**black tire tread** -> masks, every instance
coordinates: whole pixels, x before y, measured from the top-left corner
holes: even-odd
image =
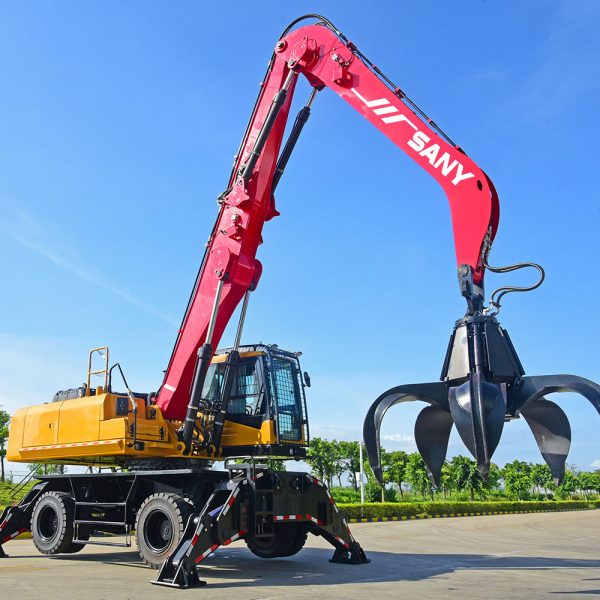
[[[136,516],[135,528],[136,532],[136,544],[142,561],[152,568],[159,569],[164,561],[168,557],[166,556],[159,562],[146,554],[140,544],[140,536],[143,536],[143,531],[138,527],[140,517],[144,508],[152,501],[158,499],[165,501],[173,508],[179,528],[178,537],[179,542],[183,533],[189,517],[194,511],[192,504],[181,496],[173,493],[154,493],[147,497],[141,504]]]
[[[286,523],[275,525],[273,538],[260,540],[248,535],[245,539],[246,544],[252,553],[261,558],[275,558],[289,556],[297,553],[304,545],[308,533],[303,525],[296,523]]]
[[[305,526],[298,524],[296,535],[291,544],[289,548],[285,553],[280,555],[283,557],[287,557],[292,556],[298,553],[304,546],[307,540],[308,534],[308,530]]]
[[[73,534],[74,502],[70,495],[65,492],[51,491],[41,495],[36,504],[32,513],[31,526],[32,536],[34,544],[40,553],[51,555],[62,553],[69,553],[69,549],[73,546],[72,542]],[[62,526],[56,541],[53,546],[49,548],[40,545],[36,534],[37,530],[34,521],[38,514],[38,508],[48,497],[52,497],[58,501],[58,509],[62,511]]]

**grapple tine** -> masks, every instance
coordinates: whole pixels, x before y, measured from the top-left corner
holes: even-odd
[[[477,373],[472,373],[468,381],[461,385],[449,389],[449,402],[451,414],[460,436],[464,443],[475,459],[483,477],[487,477],[492,456],[500,440],[504,424],[506,404],[503,387],[485,380]]]
[[[512,389],[509,395],[509,406],[513,410],[518,410],[526,404],[534,400],[541,398],[550,393],[557,393],[570,392],[579,394],[589,400],[600,415],[600,385],[592,381],[582,377],[566,374],[559,375],[528,376],[523,377],[519,386]]]
[[[427,467],[429,478],[436,487],[440,487],[441,470],[446,457],[448,443],[453,423],[451,414],[446,410],[436,405],[432,405],[424,408],[419,414],[415,423],[415,439],[417,447]]]
[[[528,403],[521,409],[521,413],[532,431],[541,454],[551,471],[555,484],[559,486],[565,474],[565,465],[571,442],[571,429],[567,416],[558,405],[544,398],[541,398]]]
[[[448,387],[442,382],[432,382],[434,383],[412,384],[397,386],[388,390],[379,396],[371,406],[366,416],[363,427],[363,436],[370,466],[377,480],[383,485],[383,474],[381,465],[380,442],[380,431],[381,423],[385,414],[390,407],[399,403],[419,400],[448,409]]]

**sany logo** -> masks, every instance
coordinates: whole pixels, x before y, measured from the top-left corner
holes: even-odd
[[[425,157],[434,168],[439,169],[443,176],[448,177],[453,173],[452,184],[456,186],[460,182],[474,177],[474,174],[469,172],[465,173],[463,165],[457,160],[451,161],[450,153],[444,152],[439,158],[440,146],[435,143],[428,145],[431,139],[425,132],[421,130],[385,98],[368,101],[355,89],[350,89],[358,98],[387,124],[405,122],[416,131],[406,144],[421,156]]]

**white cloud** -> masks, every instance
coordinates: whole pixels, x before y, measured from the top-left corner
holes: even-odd
[[[321,425],[317,424],[310,427],[310,431],[311,437],[318,437],[328,439],[335,439],[339,441],[357,441],[363,438],[361,434],[358,430],[356,430],[349,428],[340,427],[333,425]]]
[[[34,219],[22,211],[3,216],[0,230],[26,249],[43,257],[58,267],[73,274],[81,280],[106,290],[119,297],[136,308],[176,328],[179,324],[176,320],[150,305],[141,301],[128,292],[116,286],[88,267],[81,264],[80,260],[74,255],[68,256],[61,253],[43,239],[44,231]]]
[[[595,459],[590,465],[592,469],[600,469],[600,459]]]
[[[397,442],[414,442],[414,436],[396,433],[392,434],[383,435],[382,438],[384,441]]]

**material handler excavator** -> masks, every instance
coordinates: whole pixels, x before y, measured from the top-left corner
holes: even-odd
[[[453,422],[485,473],[506,419],[524,414],[546,459],[559,477],[571,434],[563,412],[542,396],[550,391],[574,390],[589,398],[600,412],[600,387],[587,380],[570,376],[526,377],[507,334],[494,317],[503,294],[537,288],[544,276],[541,267],[528,263],[495,270],[486,263],[500,219],[498,197],[491,180],[421,109],[328,20],[318,15],[306,15],[289,24],[276,45],[224,192],[218,198],[219,209],[162,384],[157,393],[132,393],[118,363],[110,366],[108,348],[96,348],[90,353],[86,385],[56,394],[52,402],[18,410],[11,422],[7,459],[16,462],[59,463],[111,468],[105,471],[42,476],[20,503],[5,510],[0,517],[0,545],[30,529],[37,549],[46,554],[71,553],[98,541],[89,539],[92,531],[123,532],[127,541],[133,529],[142,560],[160,570],[155,583],[177,587],[201,586],[197,566],[220,546],[242,538],[254,554],[266,558],[290,556],[301,550],[309,533],[322,536],[336,548],[331,561],[357,564],[369,562],[323,483],[305,472],[279,472],[266,464],[270,457],[303,458],[309,439],[304,391],[310,379],[301,372],[297,354],[264,344],[240,345],[250,295],[257,287],[263,267],[256,257],[264,223],[278,215],[273,196],[319,91],[329,87],[439,182],[448,197],[454,232],[460,290],[467,303],[467,315],[456,323],[441,382],[396,387],[380,397],[369,411],[364,428],[369,460],[379,478],[379,426],[386,410],[399,401],[419,399],[430,403],[417,419],[417,443],[434,479],[438,477]],[[530,288],[503,287],[494,294],[489,307],[484,307],[483,284],[486,269],[503,272],[534,265],[543,277]],[[283,144],[292,98],[301,74],[313,88]],[[240,319],[232,348],[215,352],[225,328],[241,301]],[[226,460],[225,472],[210,468],[218,460]],[[104,377],[102,386],[91,387],[93,374]],[[116,376],[121,377],[123,392],[116,391]]]

